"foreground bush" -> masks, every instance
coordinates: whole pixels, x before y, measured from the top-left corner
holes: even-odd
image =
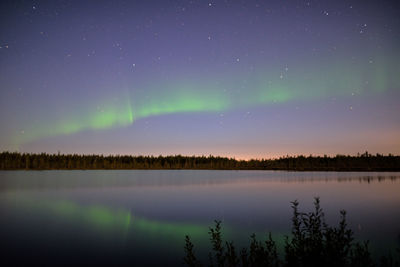
[[[346,211],[340,211],[340,221],[338,227],[330,227],[325,221],[324,214],[320,206],[320,202],[319,198],[315,198],[314,205],[314,211],[307,213],[299,212],[298,207],[299,203],[296,201],[292,202],[293,215],[292,222],[291,237],[286,236],[283,257],[278,256],[276,242],[272,239],[271,232],[265,241],[258,241],[254,233],[251,237],[249,248],[244,248],[239,251],[235,248],[233,242],[224,242],[222,238],[220,221],[215,221],[215,228],[210,227],[209,233],[213,251],[209,253],[209,266],[260,266],[273,267],[284,266],[291,267],[336,266],[362,267],[379,266],[400,266],[399,259],[395,260],[390,256],[384,257],[380,260],[379,265],[374,262],[369,251],[368,241],[360,243],[354,241],[354,232],[347,227],[346,216]],[[185,239],[185,254],[184,261],[187,266],[203,266],[194,254],[194,246],[188,235]],[[399,258],[400,250],[397,248],[397,258]]]

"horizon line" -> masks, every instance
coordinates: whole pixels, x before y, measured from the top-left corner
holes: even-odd
[[[378,153],[373,154],[366,151],[362,153],[358,152],[358,153],[354,155],[350,154],[323,154],[319,153],[313,154],[311,153],[307,155],[303,154],[289,154],[270,157],[248,157],[224,156],[209,154],[208,155],[202,154],[194,154],[190,155],[186,154],[161,154],[157,155],[153,154],[115,154],[111,153],[107,154],[99,153],[101,154],[91,153],[93,154],[85,153],[61,153],[61,151],[57,151],[57,153],[41,152],[32,152],[6,151],[8,150],[0,152],[0,154],[7,153],[12,153],[25,154],[36,155],[45,154],[53,156],[61,155],[64,156],[74,155],[83,156],[91,156],[114,157],[118,156],[139,157],[151,157],[155,158],[160,157],[175,157],[179,156],[184,157],[196,157],[200,158],[203,157],[208,158],[212,157],[217,158],[224,158],[232,160],[243,161],[248,161],[255,160],[259,161],[266,160],[275,160],[285,158],[310,157],[325,157],[329,158],[342,157],[351,157],[374,156],[392,156],[396,157],[400,156],[395,154],[391,153],[384,154]]]

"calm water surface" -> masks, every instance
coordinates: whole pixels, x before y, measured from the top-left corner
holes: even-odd
[[[314,197],[319,195],[328,223],[337,224],[340,210],[345,209],[348,213],[348,221],[357,238],[370,240],[374,256],[399,245],[398,236],[400,232],[400,173],[367,173],[240,171],[192,171],[188,170],[114,171],[0,171],[0,240],[3,262],[40,264],[45,265],[68,265],[80,263],[102,265],[182,265],[184,238],[186,234],[191,235],[198,255],[209,250],[207,231],[215,219],[222,220],[225,238],[233,241],[239,246],[247,246],[251,233],[256,233],[260,237],[270,231],[281,246],[285,235],[289,234],[291,213],[290,202],[297,199],[303,211],[311,211]]]

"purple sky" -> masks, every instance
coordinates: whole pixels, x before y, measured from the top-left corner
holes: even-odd
[[[227,156],[239,158],[255,158],[302,154],[354,154],[366,152],[400,154],[400,4],[394,1],[163,1],[0,1],[0,150],[27,152],[166,155],[170,154]]]

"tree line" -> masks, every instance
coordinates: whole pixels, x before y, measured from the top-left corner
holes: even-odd
[[[184,156],[180,155],[168,156],[136,156],[114,155],[107,156],[99,155],[55,154],[39,153],[41,154],[10,152],[2,152],[0,155],[0,170],[25,170],[82,169],[205,169],[228,170],[279,170],[302,171],[400,171],[400,156],[375,154],[377,155],[372,155],[367,152],[363,154],[355,156],[343,155],[337,155],[332,157],[326,156],[287,156],[274,159],[262,159],[240,160],[232,158],[213,156]]]

